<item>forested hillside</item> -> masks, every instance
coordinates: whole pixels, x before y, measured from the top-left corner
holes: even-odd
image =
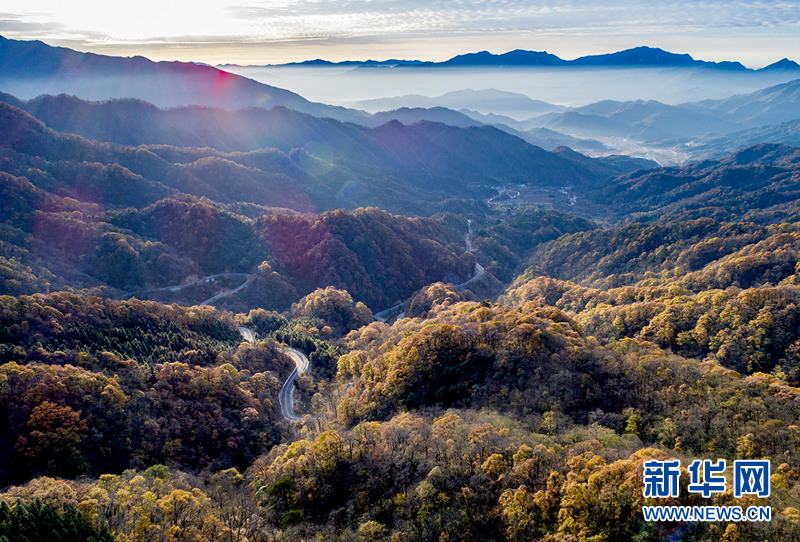
[[[551,154],[491,128],[391,122],[369,129],[280,109],[231,112],[204,108],[159,109],[140,101],[84,102],[61,96],[0,105],[0,457],[0,538],[16,531],[33,541],[55,531],[94,540],[234,542],[317,540],[617,542],[800,540],[800,252],[798,148],[773,145],[750,147],[719,161],[645,170],[649,162],[616,157],[594,160],[563,148]],[[771,495],[736,498],[730,490],[706,497],[687,491],[688,467],[694,459],[728,460],[728,481],[736,459],[770,459]],[[769,522],[648,522],[641,513],[649,505],[772,507]],[[684,472],[678,497],[644,498],[644,461],[679,458]]]
[[[153,289],[183,284],[188,279],[229,272],[255,275],[239,298],[224,301],[243,311],[259,307],[283,309],[317,287],[334,286],[347,289],[359,300],[378,310],[437,280],[462,282],[471,276],[475,259],[464,251],[465,220],[449,214],[441,218],[407,218],[376,209],[331,212],[305,218],[288,214],[264,215],[256,221],[229,211],[209,201],[191,198],[162,200],[141,209],[109,210],[42,193],[24,179],[8,177],[3,190],[14,199],[14,207],[5,208],[7,236],[2,240],[7,252],[0,257],[4,272],[0,278],[5,293],[14,294],[70,288],[89,288],[91,292],[120,297],[134,295],[169,300],[169,291],[159,292]],[[173,301],[200,303],[218,291],[200,286],[173,295]]]
[[[791,505],[796,500],[798,392],[776,377],[760,374],[745,378],[710,361],[700,362],[668,353],[636,338],[603,345],[579,332],[575,321],[556,308],[530,301],[519,308],[461,300],[454,295],[438,295],[425,319],[404,319],[390,327],[376,322],[352,332],[342,343],[336,380],[319,379],[315,386],[317,415],[301,434],[269,449],[287,428],[272,415],[280,374],[288,368],[270,342],[235,346],[235,329],[213,310],[175,309],[161,315],[157,304],[104,303],[57,296],[5,300],[5,312],[35,320],[39,347],[32,349],[18,336],[19,320],[8,316],[6,344],[16,360],[3,365],[8,420],[3,430],[16,445],[6,465],[14,465],[13,480],[40,474],[111,473],[78,483],[42,477],[6,490],[6,499],[42,497],[64,513],[76,508],[123,539],[152,536],[178,525],[182,537],[206,539],[239,532],[249,539],[281,537],[379,540],[392,536],[410,540],[445,538],[499,540],[661,540],[674,526],[642,523],[642,462],[656,457],[777,457],[773,478],[774,522],[737,525],[739,540],[790,539],[798,534]],[[175,323],[175,337],[194,349],[177,353],[182,361],[129,359],[121,350],[99,354],[89,342],[69,338],[67,321],[102,317],[119,326],[123,317],[145,331],[151,318]],[[263,331],[285,326],[279,317],[260,312],[240,321]],[[732,530],[722,523],[693,526],[691,539],[710,540]],[[355,379],[340,399],[321,397],[331,384]],[[699,504],[702,500],[690,495],[669,501],[674,504]],[[716,504],[739,504],[727,494],[713,498]],[[117,430],[123,420],[130,436],[122,440]],[[108,464],[108,447],[114,447],[115,464]],[[70,384],[50,390],[44,382]],[[199,341],[210,341],[204,354]],[[225,441],[225,455],[215,447]]]
[[[281,440],[282,433],[275,399],[290,362],[282,355],[274,342],[244,345],[233,319],[210,308],[183,308],[139,301],[116,302],[71,294],[61,293],[17,298],[2,296],[2,402],[5,414],[2,421],[2,441],[12,445],[2,449],[0,476],[5,484],[39,475],[73,476],[80,473],[102,473],[172,461],[195,469],[246,466],[260,453]]]
[[[765,227],[749,223],[718,223],[708,218],[664,226],[633,224],[611,231],[596,231],[562,238],[540,248],[530,260],[535,266],[516,279],[504,299],[516,305],[536,301],[561,308],[569,313],[586,333],[608,340],[630,337],[641,338],[685,356],[710,359],[745,374],[760,372],[773,373],[795,385],[799,384],[800,369],[797,304],[798,298],[798,233],[796,224],[784,224]]]
[[[41,98],[25,103],[6,95],[0,106],[0,116],[6,129],[0,135],[0,147],[10,161],[5,171],[23,177],[32,163],[51,175],[29,181],[47,190],[60,189],[76,199],[116,206],[139,206],[170,194],[185,193],[225,203],[243,202],[308,211],[376,205],[389,210],[428,215],[444,209],[442,200],[491,194],[486,185],[508,182],[537,185],[561,182],[578,185],[591,184],[628,170],[627,166],[552,154],[492,127],[459,128],[426,121],[407,126],[394,121],[373,129],[316,117],[279,107],[271,109],[254,108],[232,112],[216,109],[191,107],[162,110],[142,101],[120,100],[97,104],[65,96]],[[125,192],[103,192],[109,182],[99,164],[129,178]],[[64,167],[77,172],[70,176],[61,174]]]
[[[593,200],[606,202],[619,218],[647,221],[670,221],[710,217],[719,220],[745,220],[759,223],[790,222],[797,220],[798,180],[798,167],[800,163],[800,152],[798,148],[771,144],[763,144],[744,149],[718,161],[706,161],[679,167],[636,172],[619,178],[588,196]]]

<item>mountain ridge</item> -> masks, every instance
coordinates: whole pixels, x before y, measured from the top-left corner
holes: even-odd
[[[529,120],[526,124],[555,131],[576,138],[593,138],[604,142],[609,135],[642,142],[647,147],[678,146],[680,152],[688,153],[688,157],[700,158],[706,156],[705,145],[709,145],[708,152],[718,149],[717,157],[742,147],[766,142],[792,144],[797,142],[796,130],[792,121],[800,120],[800,79],[725,98],[683,103],[672,105],[653,100],[639,100],[623,101],[605,100],[560,112],[548,113]],[[519,129],[518,123],[511,126]]]
[[[726,221],[746,221],[764,224],[796,221],[798,217],[798,202],[800,198],[797,181],[800,168],[800,148],[778,144],[760,144],[743,149],[719,159],[694,162],[678,167],[665,167],[631,173],[618,177],[611,182],[587,194],[587,198],[604,202],[620,216],[626,216],[627,221],[667,223],[665,222],[709,218]]]
[[[692,67],[751,72],[777,70],[790,70],[800,72],[800,64],[785,58],[759,69],[748,68],[737,61],[709,61],[699,60],[686,53],[674,53],[657,47],[639,46],[610,53],[586,55],[571,60],[567,60],[546,51],[537,51],[517,49],[505,53],[495,54],[485,50],[457,55],[443,61],[400,60],[394,59],[382,61],[369,60],[365,61],[349,60],[334,62],[319,59],[281,64],[269,64],[262,67],[316,66],[365,67],[369,66],[396,68],[435,67],[486,67],[490,66],[507,67],[679,67]],[[220,66],[243,67],[232,63]],[[250,65],[246,67],[255,67],[258,65]]]
[[[10,39],[0,36],[0,90],[21,97],[33,97],[43,94],[73,94],[88,100],[101,100],[117,98],[138,98],[162,107],[172,107],[186,105],[201,105],[235,109],[251,106],[271,107],[281,105],[301,112],[353,122],[363,116],[360,112],[341,107],[312,102],[291,91],[265,84],[203,64],[179,62],[155,62],[143,57],[119,57],[80,52],[67,48],[51,46],[40,41],[23,41]]]
[[[488,126],[455,127],[427,120],[406,125],[393,120],[373,128],[316,117],[281,107],[270,109],[253,108],[232,112],[213,108],[189,107],[162,109],[138,100],[115,100],[93,104],[68,95],[23,101],[6,98],[11,104],[0,103],[0,114],[7,118],[0,146],[16,153],[13,162],[21,161],[21,155],[42,156],[51,162],[118,164],[158,191],[162,198],[171,190],[230,203],[230,197],[221,198],[222,178],[237,195],[232,199],[260,205],[286,207],[303,200],[325,209],[383,204],[395,210],[418,214],[435,212],[448,198],[477,197],[499,181],[528,184],[568,182],[581,186],[622,173],[614,167],[592,167],[548,152],[504,131]],[[24,177],[24,166],[7,172]],[[288,181],[289,190],[277,190],[278,183]]]

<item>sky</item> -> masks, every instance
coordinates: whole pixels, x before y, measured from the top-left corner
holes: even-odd
[[[83,51],[124,56],[142,55],[155,60],[178,60],[210,63],[271,64],[322,58],[333,61],[399,58],[441,61],[458,54],[483,50],[500,53],[515,49],[545,50],[567,59],[647,45],[693,56],[703,60],[737,60],[755,69],[786,57],[800,61],[800,1],[687,0],[476,0],[357,0],[237,1],[205,2],[178,0],[139,0],[135,2],[39,0],[4,0],[0,10],[0,35],[14,39],[34,39]]]

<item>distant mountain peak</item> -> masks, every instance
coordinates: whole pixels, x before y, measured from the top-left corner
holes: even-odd
[[[650,66],[691,67],[702,67],[741,70],[748,70],[741,63],[728,61],[716,62],[697,60],[688,54],[673,53],[659,48],[644,46],[634,48],[607,54],[585,56],[572,61],[572,65],[587,66],[629,66],[633,67]]]
[[[800,71],[800,64],[787,58],[784,58],[763,68],[759,71]]]
[[[439,64],[443,66],[508,66],[561,65],[566,64],[566,61],[552,54],[542,51],[533,51],[517,49],[503,54],[496,55],[486,51],[459,55]]]
[[[640,46],[631,49],[605,54],[584,56],[573,61],[575,65],[590,65],[594,66],[605,65],[690,65],[697,62],[690,54],[679,54],[666,51],[662,49],[645,46]]]

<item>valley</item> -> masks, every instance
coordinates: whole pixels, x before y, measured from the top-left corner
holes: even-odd
[[[437,63],[399,61],[226,68],[105,56],[1,38],[0,85],[0,506],[0,537],[58,532],[98,541],[478,540],[562,542],[800,540],[800,213],[799,68],[787,60],[757,71],[732,62],[709,62],[645,47],[569,60],[532,51],[459,55]],[[645,496],[643,472],[652,461],[680,460],[684,482],[693,460],[728,460],[722,477],[732,481],[734,461],[769,461],[771,494],[697,494],[682,483],[677,494],[661,499]],[[646,522],[642,507],[659,506],[769,506],[771,522]],[[325,100],[272,86],[305,77],[332,82]],[[576,86],[573,96],[554,85]]]

